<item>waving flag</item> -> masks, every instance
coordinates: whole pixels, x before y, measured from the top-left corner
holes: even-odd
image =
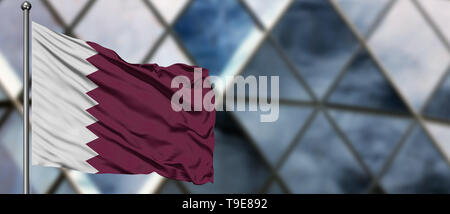
[[[176,76],[182,75],[188,77],[193,82],[194,67],[183,64],[176,64],[166,67],[155,64],[130,64],[121,59],[115,52],[92,42],[87,42],[54,32],[38,24],[32,23],[32,164],[38,165],[67,168],[89,173],[146,174],[155,172],[165,177],[200,184],[213,181],[213,162],[215,111],[174,111],[171,107],[171,97],[179,89],[171,87],[171,80]],[[202,81],[208,76],[207,70],[203,69]],[[204,88],[202,95],[212,89]]]

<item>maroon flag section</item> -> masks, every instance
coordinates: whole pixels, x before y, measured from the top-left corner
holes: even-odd
[[[213,181],[213,163],[215,110],[207,112],[204,108],[200,111],[176,111],[171,108],[171,101],[173,94],[177,92],[178,88],[171,88],[171,83],[174,77],[181,75],[187,77],[194,83],[194,67],[183,64],[176,64],[166,67],[159,66],[155,64],[131,64],[124,61],[113,51],[91,42],[86,43],[99,53],[86,59],[99,70],[90,74],[86,77],[99,86],[86,94],[99,103],[86,110],[98,121],[86,127],[99,138],[86,144],[98,154],[98,155],[86,161],[100,173],[145,174],[155,172],[168,178],[192,182],[196,184],[202,184]],[[203,82],[208,76],[208,70],[204,69],[201,77]],[[204,88],[201,94],[203,96],[211,90],[211,88]]]

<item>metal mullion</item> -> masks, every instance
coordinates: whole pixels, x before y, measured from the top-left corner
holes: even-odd
[[[94,4],[97,1],[95,0],[89,0],[83,7],[77,15],[72,21],[70,25],[66,28],[65,29],[65,34],[75,35],[72,32],[74,29],[78,24],[85,16],[89,10]]]
[[[445,47],[450,54],[450,44],[445,35],[440,29],[440,28],[435,22],[432,17],[430,17],[421,3],[420,3],[416,0],[412,0],[413,5],[415,6],[418,11],[425,20],[429,26],[430,27],[431,27],[433,31],[439,39],[445,46]]]
[[[336,77],[331,85],[327,90],[323,98],[322,97],[322,102],[325,102],[329,97],[337,86],[344,75],[348,72],[349,68],[353,63],[358,55],[363,49],[363,48],[359,43],[358,46],[356,50],[354,51],[352,55],[344,65],[340,72],[339,72],[337,77]],[[373,34],[378,28],[383,21],[384,19],[391,10],[397,1],[398,0],[391,0],[391,1],[387,3],[387,4],[377,16],[374,21],[369,28],[365,36],[364,36],[366,40],[370,39]]]
[[[156,52],[160,47],[162,44],[171,34],[169,27],[169,26],[172,27],[183,13],[187,10],[193,1],[189,0],[183,7],[175,17],[173,21],[169,23],[167,23],[163,16],[160,14],[158,10],[150,0],[142,0],[144,4],[148,8],[150,13],[155,16],[159,23],[163,26],[164,30],[163,34],[161,34],[155,44],[153,44],[149,51],[147,53],[144,57],[142,61],[144,63],[151,59]],[[192,62],[193,57],[187,55],[183,50],[183,54],[185,54],[191,62]],[[178,46],[182,49],[179,45],[180,44],[176,41]]]
[[[288,66],[289,70],[294,76],[301,84],[306,90],[306,91],[313,101],[316,102],[320,99],[316,96],[312,89],[307,82],[302,76],[299,72],[299,69],[297,69],[295,64],[291,61],[287,55],[283,50],[279,44],[272,36],[273,35],[268,35],[268,40],[271,44],[276,50],[278,54],[286,65]]]
[[[52,16],[63,29],[63,33],[68,35],[72,37],[79,38],[73,31],[77,24],[75,21],[80,21],[87,13],[95,1],[96,0],[91,0],[91,1],[85,4],[76,17],[70,24],[65,23],[57,11],[53,6],[48,0],[42,0]]]
[[[246,67],[253,57],[254,54],[256,54],[262,44],[266,41],[270,42],[270,43],[275,49],[282,60],[288,66],[289,70],[294,76],[300,85],[305,89],[308,94],[314,101],[318,100],[315,95],[311,88],[304,78],[299,74],[298,70],[288,57],[284,52],[278,42],[273,38],[272,33],[273,28],[275,27],[284,15],[285,13],[290,7],[294,1],[290,1],[279,14],[270,28],[266,28],[262,22],[259,19],[253,12],[247,3],[242,0],[238,0],[244,8],[250,15],[250,16],[257,26],[263,33],[263,37],[254,52],[250,56],[244,64],[244,66],[236,73],[239,74],[244,71]]]
[[[298,74],[298,70],[296,67],[287,56],[282,49],[275,39],[270,35],[269,39],[276,49],[277,49],[278,53],[289,67],[291,71],[294,71],[295,75],[300,81],[307,90],[310,95],[313,99],[313,100],[317,100],[308,84],[303,78],[302,76]],[[338,134],[344,142],[350,151],[354,156],[369,176],[373,178],[373,175],[354,149],[352,145],[345,135],[338,127],[335,123],[333,119],[329,116],[326,109],[322,109],[327,117],[327,118]],[[256,23],[258,23],[258,26],[264,29],[264,26],[251,11],[250,13],[254,15],[252,16]],[[373,31],[374,26],[378,26],[379,20],[377,20],[370,30],[370,35]],[[390,2],[387,8],[390,9],[392,5]],[[247,4],[241,0],[239,1],[245,5]],[[297,137],[301,138],[303,134]],[[383,17],[386,15],[382,13]],[[290,5],[285,8],[289,8]],[[321,106],[321,102],[318,104]],[[278,171],[278,167],[276,170]]]
[[[239,74],[244,71],[250,62],[253,57],[258,51],[263,43],[268,40],[271,42],[273,46],[278,45],[278,47],[275,47],[279,55],[283,52],[278,44],[273,44],[275,41],[271,35],[272,29],[276,26],[290,6],[292,5],[293,1],[290,1],[279,14],[270,28],[266,28],[256,15],[247,4],[247,3],[242,0],[238,0],[247,12],[260,30],[263,32],[263,36],[261,40],[260,44],[258,44],[255,50],[248,58],[240,70],[237,74]],[[290,142],[288,147],[283,153],[278,163],[273,167],[272,174],[266,181],[261,190],[261,192],[265,192],[269,188],[272,183],[274,179],[278,181],[282,189],[286,192],[291,193],[290,189],[285,183],[283,179],[279,174],[278,171],[285,159],[287,159],[286,153],[290,153],[289,148],[296,146],[297,142],[301,139],[313,120],[317,114],[317,109],[314,110],[309,117],[303,126],[298,130],[296,135],[292,141]],[[297,73],[292,69],[296,66],[291,65],[291,66],[288,65],[291,71],[298,80],[301,85],[307,90],[307,92],[312,99],[315,100],[315,97],[313,92],[306,83],[306,81]],[[241,128],[248,136],[251,140],[251,137],[246,130],[241,127]],[[258,150],[260,150],[259,146],[254,142],[253,143]],[[265,155],[262,153],[260,154],[266,159]],[[287,64],[286,62],[287,56],[283,61]],[[272,169],[272,165],[266,160],[270,165]],[[239,122],[237,119],[236,121],[238,124]]]
[[[152,45],[147,53],[143,58],[141,61],[141,63],[146,63],[153,57],[157,50],[159,50],[159,49],[164,41],[168,38],[169,33],[167,29],[165,29],[163,33],[162,33],[154,44],[152,44]]]
[[[176,180],[178,181],[175,181],[175,183],[178,188],[182,193],[183,194],[190,194],[190,190],[180,181]]]
[[[410,114],[401,112],[396,112],[381,110],[364,107],[351,106],[331,103],[327,103],[322,105],[324,106],[322,107],[333,110],[350,111],[356,113],[362,113],[367,115],[382,116],[394,118],[409,118],[413,117]]]
[[[346,16],[337,4],[332,0],[328,0],[334,9],[344,21],[348,27],[364,48],[367,52],[383,76],[387,79],[388,83],[392,86],[394,90],[399,96],[402,102],[403,101],[407,108],[414,118],[422,128],[427,136],[429,137],[431,141],[444,159],[446,159],[448,165],[450,162],[450,160],[448,160],[440,147],[440,145],[436,142],[435,138],[431,135],[425,126],[422,116],[415,112],[412,106],[401,92],[388,73],[381,63],[375,55],[372,50],[367,43],[359,33],[356,29],[354,25],[350,22]]]
[[[421,3],[420,3],[416,0],[412,0],[413,4],[424,19],[428,25],[432,29],[435,34],[444,45],[448,53],[450,54],[450,43],[440,28],[435,22],[432,17],[429,16],[429,15],[423,7]],[[430,105],[431,101],[436,94],[437,92],[450,74],[450,61],[448,65],[447,64],[446,70],[443,74],[439,80],[439,81],[435,86],[432,91],[428,96],[420,112],[423,114],[427,107]]]
[[[319,112],[319,108],[314,108],[313,112],[309,115],[307,119],[303,125],[296,134],[294,138],[289,144],[287,148],[285,149],[281,155],[281,157],[278,161],[275,166],[275,171],[280,178],[278,179],[283,180],[283,177],[279,175],[278,171],[279,171],[294,150],[300,143],[301,140],[311,125],[314,120],[317,116]],[[266,181],[262,188],[261,192],[265,193],[273,182],[274,180],[274,176],[270,176]],[[288,192],[291,192],[290,188]]]
[[[423,117],[427,117],[424,115],[427,108],[431,103],[433,99],[436,95],[439,90],[446,80],[450,75],[450,62],[446,68],[446,70],[441,77],[438,82],[433,88],[431,92],[428,96],[421,109],[419,112],[421,114],[425,116]]]
[[[368,175],[372,181],[376,178],[357,151],[345,133],[341,129],[336,122],[330,115],[326,106],[324,106],[323,111],[327,119],[339,136],[349,150],[356,159],[359,164]],[[328,89],[324,97],[322,98],[321,103],[326,101],[331,94],[337,86],[340,81],[343,77],[349,70],[349,68],[352,64],[356,58],[360,51],[364,50],[363,46],[359,43],[358,47],[339,73],[339,75],[335,79],[332,84]],[[369,39],[378,28],[380,24],[391,10],[397,1],[393,0],[389,2],[377,16],[375,20],[371,25],[367,34],[363,39]],[[383,192],[385,192],[384,188],[378,182],[374,182],[372,186],[377,187]],[[343,14],[338,14],[341,18],[345,22]]]
[[[45,4],[44,5],[49,11],[52,16],[56,21],[59,25],[65,29],[67,29],[68,26],[67,23],[65,23],[64,19],[61,17],[57,11],[53,6],[48,0],[43,0],[41,1]]]
[[[194,64],[198,64],[197,63],[195,59],[189,52],[183,44],[177,34],[173,29],[173,24],[175,24],[178,20],[187,10],[193,2],[193,0],[191,0],[187,3],[184,6],[184,7],[170,24],[165,21],[165,20],[159,12],[152,3],[152,2],[144,0],[145,4],[151,11],[163,26],[168,33],[170,35],[171,35],[175,42],[182,52],[188,59],[188,60]]]
[[[375,191],[376,187],[381,187],[381,180],[390,167],[395,158],[399,152],[414,129],[414,128],[416,124],[416,120],[411,120],[409,125],[408,126],[408,127],[400,139],[396,144],[393,151],[392,152],[385,161],[382,166],[382,167],[370,185],[368,189],[369,193]]]
[[[153,193],[156,194],[161,194],[162,191],[168,182],[168,179],[163,179],[156,189]],[[149,193],[151,193],[150,191]]]
[[[65,178],[64,174],[60,171],[59,172],[57,177],[47,189],[45,192],[45,194],[54,194],[56,192],[63,182]]]
[[[230,116],[237,126],[239,130],[241,130],[244,136],[245,141],[249,143],[251,147],[252,147],[263,162],[263,163],[270,172],[269,174],[270,174],[269,178],[272,177],[279,182],[280,185],[283,190],[284,191],[289,193],[291,192],[290,190],[281,177],[277,172],[270,162],[266,157],[255,141],[246,130],[242,125],[242,124],[238,122],[237,117],[237,116],[231,113],[226,113]]]
[[[371,186],[380,188],[382,192],[385,192],[384,188],[378,182],[373,174],[362,158],[356,150],[351,142],[348,138],[346,134],[343,132],[335,121],[329,114],[327,106],[324,106],[323,111],[325,114],[327,119],[343,141],[344,143],[356,159],[359,164],[363,167],[364,171],[368,174],[372,181],[375,180],[376,182],[369,186],[369,191],[371,188]],[[322,98],[321,102],[325,102],[329,97],[345,74],[349,71],[349,68],[352,64],[360,52],[365,49],[359,43],[358,47],[344,66],[339,73],[337,77],[333,82],[331,86],[327,90],[324,97]],[[371,25],[367,34],[363,39],[369,39],[378,28],[380,24],[391,10],[395,4],[397,0],[393,0],[389,2],[377,16],[375,20]],[[338,15],[343,18],[339,13]]]
[[[148,8],[150,13],[155,16],[159,23],[163,26],[164,30],[164,32],[160,35],[155,43],[151,45],[148,52],[147,53],[141,61],[142,63],[146,63],[156,52],[157,51],[168,36],[169,34],[167,27],[170,24],[167,24],[162,16],[158,13],[157,14],[157,10],[153,4],[148,0],[142,0],[144,4]]]
[[[187,50],[179,38],[176,32],[174,32],[172,25],[168,25],[164,20],[163,22],[164,24],[168,29],[170,33],[173,37],[179,46],[180,48],[193,63],[196,64],[196,60],[194,58]],[[241,127],[240,130],[242,130],[246,136],[247,140],[260,156],[269,170],[273,172],[273,168],[265,157],[261,152],[259,148],[247,132]],[[288,190],[287,186],[285,185],[284,181],[280,180],[280,176],[276,175],[276,178],[279,182],[282,189],[287,190]],[[236,120],[234,115],[232,114],[228,114],[231,115],[234,119],[235,123],[241,126],[241,125],[238,120]],[[256,48],[253,54],[256,53],[259,48]],[[184,11],[179,14],[180,18],[184,12],[186,11]],[[177,19],[178,20],[178,18],[171,23],[176,23]],[[194,1],[191,1],[187,4],[190,4]],[[264,39],[261,40],[264,41]]]
[[[326,108],[322,108],[322,112],[323,112],[328,121],[336,132],[341,140],[342,140],[344,144],[365,172],[370,178],[372,180],[376,179],[375,178],[370,169],[366,164],[353,145],[346,135],[340,128],[336,122],[330,115],[327,109]],[[385,192],[382,186],[378,184],[378,187],[382,190],[383,194]]]
[[[245,11],[249,14],[251,19],[255,23],[257,28],[262,32],[262,36],[259,41],[255,46],[253,52],[249,54],[241,65],[239,69],[234,73],[234,75],[238,75],[242,74],[258,51],[260,50],[260,48],[265,41],[267,41],[267,38],[270,34],[273,28],[279,21],[285,11],[290,5],[292,2],[291,0],[286,7],[280,13],[274,20],[274,24],[271,27],[267,28],[263,25],[250,8],[244,1],[240,0],[238,0],[241,5]]]

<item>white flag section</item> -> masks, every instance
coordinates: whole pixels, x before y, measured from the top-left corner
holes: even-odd
[[[32,27],[32,103],[31,107],[32,131],[32,164],[55,167],[63,167],[89,173],[97,173],[96,169],[85,161],[97,155],[93,150],[85,145],[98,137],[85,127],[97,121],[85,110],[98,104],[85,93],[97,87],[93,82],[85,77],[98,69],[85,60],[98,53],[83,41],[54,32],[38,24],[33,22]]]

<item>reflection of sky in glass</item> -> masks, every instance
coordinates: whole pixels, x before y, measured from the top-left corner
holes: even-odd
[[[152,58],[148,63],[156,63],[161,66],[168,66],[173,64],[178,63],[192,64],[182,52],[172,37],[167,37],[162,44],[160,49],[158,49],[154,56]]]
[[[450,170],[449,166],[438,152],[432,142],[427,138],[422,129],[416,127],[413,133],[406,142],[397,156],[386,174],[382,180],[382,184],[388,193],[450,193]]]
[[[89,1],[87,0],[63,0],[65,1],[57,0],[49,0],[49,1],[58,12],[58,13],[61,17],[65,23],[65,24],[70,25],[74,19],[81,10],[84,5]],[[33,5],[32,12],[34,12],[34,3]]]
[[[282,11],[289,3],[289,0],[275,0],[277,1],[271,0],[244,0],[247,4],[254,12],[254,13],[258,14],[258,17],[263,24],[264,24],[266,28],[270,28],[274,23],[275,22],[277,17]]]
[[[183,14],[175,25],[175,29],[188,50],[195,58],[201,67],[209,68],[211,74],[216,75],[221,73],[228,60],[232,57],[234,53],[253,27],[254,24],[249,16],[242,8],[237,1],[233,0],[226,1],[216,0],[209,0],[205,1],[194,1],[189,9]]]
[[[428,129],[432,134],[433,136],[437,141],[439,148],[443,151],[445,156],[446,156],[447,160],[450,160],[450,141],[447,139],[450,139],[450,126],[438,123],[434,123],[430,122],[426,124]]]
[[[264,114],[268,114],[268,112],[257,111],[251,112],[248,111],[242,112],[237,111],[233,113],[243,126],[250,134],[250,136],[254,139],[265,155],[269,160],[271,164],[276,165],[280,158],[292,141],[312,111],[312,109],[289,106],[285,106],[281,105],[278,120],[272,123],[260,123],[260,115]]]
[[[447,11],[450,11],[450,4],[448,1],[444,0],[437,0],[435,1],[420,1],[421,4],[436,23],[442,32],[446,37],[448,42],[449,40],[450,42],[450,26],[449,28],[450,13]]]
[[[178,62],[191,63],[178,45],[178,38],[199,65],[209,68],[213,74],[227,74],[238,70],[248,56],[257,51],[243,71],[243,75],[280,75],[280,98],[311,103],[310,98],[294,73],[290,70],[274,47],[266,41],[256,50],[263,35],[237,1],[208,0],[194,2],[174,25],[176,36],[168,35],[149,61],[163,66]],[[271,175],[266,163],[271,164],[278,162],[312,110],[300,106],[282,104],[279,122],[272,124],[257,123],[260,112],[232,112],[235,122],[224,112],[218,113],[216,126],[215,183],[202,186],[169,181],[161,189],[163,193],[181,193],[180,184],[193,193],[258,193]],[[273,24],[277,15],[281,17],[279,25],[274,26],[274,37],[316,94],[322,95],[355,49],[356,41],[326,1],[300,0],[294,2],[284,15],[279,13],[287,1],[245,0],[265,26]],[[440,78],[450,60],[449,54],[409,1],[399,1],[370,40],[370,45],[398,86],[417,109]],[[354,193],[365,192],[371,181],[345,145],[320,113],[279,170],[281,177],[292,192],[329,193],[349,192]],[[134,61],[142,60],[164,29],[141,1],[112,2],[108,10],[100,0],[91,9],[75,29],[76,34],[114,49],[125,58]],[[432,143],[418,128],[400,150],[381,182],[383,189],[390,193],[415,192],[449,192],[449,168]],[[407,126],[409,119],[330,110],[331,115],[372,173],[378,172]],[[393,90],[365,53],[360,53],[327,101],[335,104],[395,112],[406,110]],[[0,129],[0,193],[21,193],[22,137],[21,116],[15,111]],[[0,53],[20,82],[22,73],[22,15],[19,8],[20,2],[0,0]],[[78,173],[74,181],[85,190],[113,193],[126,193],[143,192],[142,187],[150,176],[142,175],[89,175]],[[449,127],[445,121],[450,119],[450,77],[447,77],[424,114],[443,121],[427,122],[428,129],[450,160]],[[363,35],[389,0],[337,0],[343,11]],[[449,40],[450,36],[448,25],[450,2],[438,0],[420,2]],[[31,175],[33,193],[44,193],[58,175],[60,169],[34,166]],[[41,1],[31,0],[33,6],[31,19],[58,32],[62,31]],[[50,0],[65,22],[70,23],[87,1],[64,1]],[[166,1],[151,0],[167,22],[174,22],[186,0]],[[267,193],[283,193],[280,183],[273,180],[267,188]],[[73,189],[65,179],[55,193],[74,193]],[[248,135],[257,145],[252,145],[243,137]],[[0,66],[0,76],[6,73]],[[0,89],[0,101],[5,98]],[[6,110],[0,107],[0,115]]]
[[[172,22],[179,13],[182,8],[188,3],[188,0],[150,0],[154,5],[160,12],[160,14],[164,17],[166,22]]]
[[[420,109],[434,86],[438,82],[450,61],[450,55],[419,13],[412,4],[411,1],[399,1],[386,18],[383,25],[379,29],[370,39],[370,44],[376,54],[402,92],[416,110]]]
[[[225,112],[218,112],[216,116],[217,120],[216,127],[221,127],[215,129],[214,169],[214,184],[208,183],[204,185],[195,185],[191,183],[187,183],[188,189],[193,193],[254,193],[259,191],[269,175],[269,171],[255,151],[240,135],[235,133],[236,126]]]
[[[320,113],[306,133],[282,167],[280,172],[286,182],[294,193],[360,193],[366,190],[370,182],[370,180],[367,175],[358,164],[356,160],[337,135],[329,124],[324,115]]]
[[[320,0],[306,0],[302,1],[295,1],[274,29],[274,36],[294,64],[309,84],[318,95],[322,96],[355,49],[357,43],[354,37],[341,20],[326,1]]]
[[[349,139],[358,153],[362,158],[367,166],[369,167],[373,174],[377,174],[387,159],[391,154],[404,133],[408,124],[408,120],[402,119],[362,114],[347,112],[333,111],[332,114],[338,124]]]
[[[406,106],[402,102],[400,98],[374,64],[367,54],[364,51],[363,53],[359,53],[357,57],[348,69],[347,73],[342,78],[337,86],[333,91],[328,101],[332,103],[380,109],[394,111],[407,112]]]
[[[68,181],[64,181],[58,188],[56,192],[54,193],[59,194],[74,194],[76,193],[71,186]]]
[[[270,43],[264,42],[256,54],[250,62],[242,74],[245,78],[253,74],[258,80],[258,76],[267,76],[267,94],[270,98],[271,90],[271,83],[270,76],[279,76],[279,95],[281,99],[298,100],[310,100],[309,96],[304,88],[289,69],[288,67],[277,53]]]
[[[278,183],[279,182],[275,182],[272,184],[271,185],[268,190],[267,193],[272,194],[281,194],[285,193],[281,187]]]
[[[75,31],[82,40],[92,41],[111,49],[115,50],[123,59],[133,63],[141,63],[141,61],[162,32],[162,26],[148,10],[142,1],[99,0],[95,3],[91,10],[76,28]]]
[[[448,75],[443,83],[443,84],[438,90],[432,99],[429,105],[425,110],[425,114],[436,118],[442,118],[446,119],[450,121],[450,75]]]
[[[369,0],[337,0],[337,2],[341,8],[346,14],[348,17],[362,34],[364,35],[368,32],[369,28],[383,8],[390,0],[375,0],[377,1]]]

